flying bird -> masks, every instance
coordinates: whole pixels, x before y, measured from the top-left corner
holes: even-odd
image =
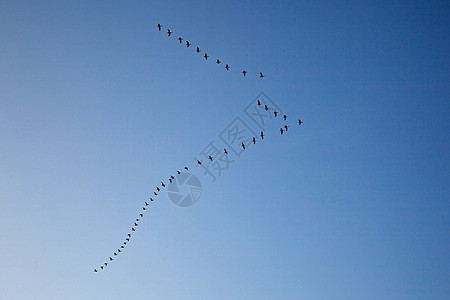
[[[171,36],[172,32],[172,30],[171,32],[169,28],[167,31],[168,36]]]
[[[260,78],[263,78],[264,76],[262,72],[260,72]]]
[[[290,126],[286,125],[284,127],[286,132],[287,130],[288,132],[288,127]]]
[[[145,207],[142,208],[145,212],[146,208]]]
[[[206,60],[207,60],[209,56],[205,53],[204,57],[205,59]]]
[[[98,272],[97,269],[94,269],[94,272]]]
[[[131,234],[127,234],[129,235],[127,236],[131,238]]]
[[[243,72],[242,72],[244,77],[245,77],[247,73],[248,72],[244,70]]]
[[[184,167],[185,170],[189,170],[188,169],[187,165],[186,167]]]
[[[137,228],[138,224],[135,222],[134,223],[134,224]]]
[[[143,214],[141,212],[140,217],[143,217]],[[132,236],[130,235],[129,235],[130,237]]]
[[[213,158],[209,155],[208,158],[211,160],[209,161],[213,161]]]
[[[161,25],[159,24],[157,24],[157,27],[160,32],[161,30]]]
[[[177,170],[177,174],[181,174],[181,172]]]
[[[276,117],[277,117],[278,112],[276,111],[274,111],[275,118]]]
[[[130,241],[130,239],[128,238],[126,238],[126,241]]]
[[[257,105],[260,106],[261,106],[261,104],[260,100],[257,100]]]
[[[199,53],[200,51],[199,47],[196,47],[196,52]]]
[[[197,160],[197,164],[200,165],[202,164],[201,161]]]
[[[147,207],[149,205],[146,201],[145,204]]]
[[[221,62],[218,58],[216,61],[217,64],[220,64]]]
[[[150,197],[150,201],[153,201],[153,199],[154,198]]]
[[[225,67],[228,72],[229,69],[229,65],[227,63]]]
[[[299,118],[298,123],[300,126],[302,123],[302,122]]]
[[[118,253],[114,252],[114,255],[117,256],[117,254]]]
[[[165,186],[164,182],[161,182],[162,187],[166,187]]]
[[[288,116],[284,115],[283,116],[284,121],[286,121],[287,117]]]
[[[124,248],[123,244],[122,246],[120,246],[121,249],[125,249]]]
[[[132,231],[135,231],[135,229],[136,228],[132,227]]]
[[[268,111],[268,107],[269,106],[265,105],[265,110]]]
[[[284,131],[283,128],[280,128],[281,135],[282,135]]]
[[[128,243],[126,242],[122,243],[125,245]]]
[[[173,181],[174,178],[175,177],[171,175],[170,177]]]
[[[262,141],[264,137],[264,134],[262,130],[260,134]]]
[[[254,136],[253,138],[253,144],[257,143],[256,142],[256,140]]]
[[[243,142],[242,141],[241,145],[243,149],[244,150],[245,150],[245,146]]]
[[[99,268],[103,269],[105,267],[102,266]]]
[[[114,259],[111,257],[109,257],[110,261],[112,261]]]
[[[224,153],[227,154],[229,153],[227,151],[224,147]]]
[[[160,189],[159,186],[158,188],[157,186],[156,188],[159,193]]]
[[[182,40],[183,40],[180,36],[178,39],[180,44],[182,44]]]
[[[169,177],[169,182],[172,183],[172,179],[170,178]]]
[[[104,265],[107,266],[108,264],[109,263],[105,262]]]
[[[186,44],[187,48],[191,45],[188,40],[187,42],[186,40]]]

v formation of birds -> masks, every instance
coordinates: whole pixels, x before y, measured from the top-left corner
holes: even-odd
[[[103,264],[93,270],[96,273],[106,268],[110,262],[111,262],[119,255],[123,252],[130,241],[133,235],[136,231],[140,221],[144,218],[146,212],[150,204],[148,203],[154,201],[161,191],[167,185],[161,180],[161,184],[157,186],[153,192],[153,196],[143,203],[141,210],[135,220],[133,220],[132,225],[123,242],[106,260]],[[259,99],[258,98],[256,105],[261,109],[273,113],[274,117],[282,119],[283,121],[287,121],[287,115],[283,114],[281,117],[280,113],[270,108]],[[280,134],[282,135],[288,131],[289,126],[286,124],[280,128]],[[168,179],[169,183],[172,183],[175,179],[174,175],[170,175]],[[173,31],[167,28],[167,34],[169,38],[173,35]],[[262,141],[266,135],[262,130],[259,135]],[[186,40],[185,46],[188,48],[193,44]],[[252,144],[256,144],[256,137],[253,137],[250,142]],[[246,150],[246,144],[242,141],[241,146],[243,150]],[[182,37],[178,37],[179,44],[183,44],[183,39]],[[162,26],[158,23],[157,26],[158,31],[162,31]],[[225,64],[225,68],[228,72],[230,68],[229,64]],[[197,46],[196,47],[195,52],[200,53],[201,49]],[[213,161],[215,157],[209,156],[207,160]],[[206,53],[203,57],[207,60],[210,56]],[[223,62],[218,58],[215,63],[220,64]],[[246,77],[247,71],[243,69],[243,77]],[[203,161],[197,160],[197,165],[202,165]],[[175,174],[180,175],[183,171],[177,170]],[[224,147],[224,154],[228,155],[228,150]],[[183,170],[188,171],[190,166],[185,166]],[[264,76],[261,71],[258,78],[263,78]],[[302,120],[298,119],[298,125],[303,124]]]

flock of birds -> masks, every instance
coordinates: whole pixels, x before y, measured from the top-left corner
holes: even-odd
[[[105,269],[117,256],[123,252],[130,241],[133,235],[136,231],[139,223],[144,217],[149,205],[149,202],[153,202],[162,190],[162,189],[166,188],[166,183],[161,180],[161,184],[157,186],[149,200],[145,201],[140,212],[137,217],[132,223],[133,223],[123,242],[109,257],[106,262],[101,265],[93,270],[96,273],[100,271]],[[280,113],[268,107],[267,104],[263,104],[261,100],[257,99],[257,106],[266,111],[272,111],[276,119],[279,115],[282,120],[286,122],[288,117],[284,113],[282,117]],[[289,127],[286,123],[280,129],[280,134],[283,135],[283,133],[287,132]],[[168,183],[174,183],[175,178],[172,174],[168,179]],[[260,133],[261,140],[263,140],[266,134],[262,131]],[[247,145],[243,142],[241,142],[241,147],[245,150]],[[250,143],[256,144],[256,137],[253,137]],[[208,158],[211,162],[215,159],[210,154]],[[224,153],[228,156],[228,150],[224,147]],[[197,160],[197,165],[202,165],[202,161]],[[302,125],[302,120],[298,119],[298,125]],[[184,170],[188,172],[189,167],[185,165]],[[172,31],[168,30],[168,35],[171,36],[172,35]],[[182,173],[180,170],[175,171],[178,175]],[[159,23],[157,26],[159,30],[161,30],[161,26]],[[185,42],[188,48],[190,45],[188,41]],[[184,40],[180,37],[179,39],[180,43]],[[205,60],[208,57],[205,52]],[[197,46],[197,52],[201,52],[200,51]],[[259,76],[263,77],[262,72]],[[226,65],[227,70],[230,68]],[[244,76],[246,75],[246,71],[242,71],[245,72]]]
[[[173,35],[173,31],[172,31],[169,29],[167,29],[167,36],[170,37]],[[185,42],[186,47],[188,48],[193,45],[187,40]],[[179,44],[182,45],[184,40],[182,37],[178,37]],[[210,56],[205,52],[203,56],[206,59],[204,60],[208,60],[209,57],[210,59]],[[195,50],[199,55],[201,51],[199,47],[197,45]],[[228,72],[230,70],[230,66],[229,64],[225,64],[225,68]],[[242,71],[243,77],[246,77],[248,73],[246,70],[244,70]],[[160,32],[162,29],[161,23],[160,25],[158,22],[157,27]],[[264,78],[264,74],[261,72],[259,72],[259,78]],[[219,59],[216,59],[216,64],[220,64],[223,62]]]

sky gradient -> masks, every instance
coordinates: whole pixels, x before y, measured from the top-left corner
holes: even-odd
[[[0,1],[0,299],[434,299],[447,299],[450,292],[450,72],[450,7],[447,1],[282,1],[233,1],[222,2],[198,1],[180,2],[64,1]],[[124,253],[100,273],[92,272],[121,244],[138,212],[158,184],[184,165],[194,165],[194,157],[230,123],[262,91],[282,107],[292,121],[290,131],[281,137],[275,124],[263,142],[248,151],[214,183],[196,171],[203,188],[200,201],[189,209],[173,205],[164,192],[153,202]],[[180,35],[212,56],[208,61],[176,40]],[[159,23],[175,32],[170,38],[155,27]],[[231,65],[230,72],[214,62],[216,57]],[[296,118],[302,118],[304,125],[294,127]],[[249,73],[245,79],[241,73],[245,68]]]

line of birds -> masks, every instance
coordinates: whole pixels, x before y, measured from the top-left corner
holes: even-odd
[[[138,216],[133,222],[131,227],[131,231],[127,233],[126,237],[123,242],[103,264],[93,270],[96,273],[101,270],[107,267],[109,263],[113,261],[115,256],[117,256],[124,251],[126,247],[131,240],[132,236],[132,233],[136,232],[138,226],[140,222],[144,216],[148,206],[150,201],[151,202],[155,201],[154,197],[158,196],[161,190],[166,187],[166,183],[163,181],[161,181],[161,185],[156,187],[152,197],[149,197],[149,202],[146,201],[144,203],[142,207],[142,211],[138,215]],[[257,100],[257,105],[267,111],[270,109],[265,103],[264,107],[260,100]],[[280,128],[281,136],[290,127],[286,124]],[[175,178],[172,174],[168,179],[170,183],[174,182]],[[260,133],[261,140],[263,140],[266,135],[262,130]],[[256,137],[252,137],[251,143],[256,144]],[[241,146],[245,151],[246,147],[244,142],[241,142]],[[273,111],[275,117],[276,119],[280,112]],[[211,162],[215,159],[209,154],[208,158]],[[228,150],[224,147],[224,153],[228,156]],[[282,117],[284,121],[287,121],[287,116],[283,115]],[[303,124],[302,120],[298,119],[298,125]],[[202,161],[197,160],[197,165],[202,165]],[[185,165],[184,170],[188,172],[189,167]],[[182,172],[178,170],[176,172],[179,176]]]
[[[133,225],[131,226],[131,230],[126,236],[123,242],[111,256],[109,256],[109,259],[97,268],[93,269],[95,273],[107,267],[109,263],[113,261],[115,256],[117,256],[125,250],[125,248],[131,240],[132,236],[132,233],[136,232],[137,227],[144,216],[146,211],[149,204],[146,200],[142,207],[142,211],[139,213],[137,218],[133,221]],[[157,186],[155,191],[153,192],[153,196],[149,198],[148,202],[153,202],[155,197],[160,193],[161,189],[166,187],[166,184],[161,180],[161,187]],[[269,111],[269,107],[265,104],[262,106],[261,100],[257,100],[258,107],[262,107],[267,111]],[[285,124],[285,125],[279,129],[282,136],[285,131],[288,131],[289,126]],[[172,174],[168,179],[170,183],[174,182],[175,178]],[[260,133],[261,140],[263,140],[265,136],[264,132],[262,130]],[[169,37],[174,33],[169,29],[167,29],[167,33]],[[179,36],[178,40],[181,45],[183,41],[183,38]],[[256,145],[256,137],[253,137],[251,142]],[[225,69],[228,71],[230,68],[229,64],[225,64]],[[279,114],[279,112],[273,111],[275,119]],[[245,151],[246,145],[241,141],[241,146]],[[215,160],[210,154],[207,158],[211,161]],[[186,41],[186,47],[189,48],[192,44]],[[202,51],[197,46],[195,52],[199,53]],[[205,52],[204,58],[208,61],[209,56]],[[245,70],[242,71],[244,77],[249,73]],[[287,116],[283,114],[283,120],[287,122]],[[228,150],[224,147],[224,153],[228,156]],[[160,32],[162,27],[159,23],[157,27]],[[222,63],[219,58],[215,61],[218,64]],[[298,118],[298,125],[302,125],[302,121]],[[184,170],[188,171],[189,167],[185,165]],[[260,72],[260,78],[263,78],[264,76],[262,72]],[[201,165],[202,163],[199,159],[196,164]],[[176,170],[177,174],[180,175],[182,171]]]
[[[173,33],[174,32],[169,29],[167,29],[167,34],[169,38]],[[187,39],[185,44],[188,49],[191,45],[192,45]],[[183,38],[182,37],[178,37],[178,39],[180,46],[183,42]],[[228,72],[230,70],[230,66],[229,64],[225,64],[225,68]],[[242,71],[243,77],[246,77],[248,73],[246,70],[244,70]],[[162,29],[162,28],[161,24],[158,23],[156,27],[157,27],[160,32]],[[203,56],[207,61],[210,56],[205,52],[204,56]],[[261,72],[259,72],[259,78],[263,78],[265,77],[263,73]],[[200,49],[197,45],[196,47],[196,52],[199,53],[202,51]],[[216,59],[216,62],[218,65],[222,63],[223,62],[219,59]]]

